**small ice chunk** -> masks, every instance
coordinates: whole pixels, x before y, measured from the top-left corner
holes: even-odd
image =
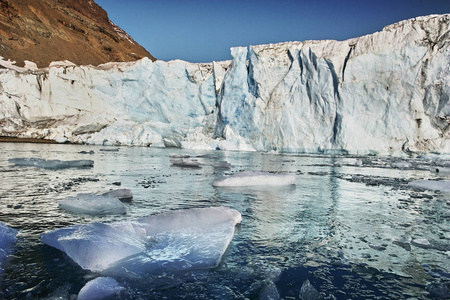
[[[119,150],[119,148],[103,148],[101,149],[100,150],[100,151],[105,152],[118,152]]]
[[[0,273],[1,271],[2,263],[9,253],[12,244],[16,242],[16,236],[18,232],[16,229],[11,228],[4,224],[4,223],[0,222]]]
[[[120,296],[118,295],[126,289],[124,287],[120,286],[116,280],[110,277],[99,277],[92,280],[87,283],[80,291],[78,295],[77,300],[86,300],[115,299],[114,297]]]
[[[390,165],[394,168],[401,169],[407,169],[412,167],[412,165],[408,162],[395,162]]]
[[[125,207],[120,200],[116,197],[107,196],[101,195],[101,196],[93,194],[87,193],[83,193],[73,197],[69,197],[65,198],[59,202],[59,207],[73,213],[86,214],[98,215],[113,214],[124,214],[126,211]]]
[[[170,160],[173,166],[183,167],[194,168],[200,168],[202,164],[197,161],[186,159],[180,158],[182,159],[172,159]]]
[[[182,154],[170,153],[169,157],[172,158],[188,158],[191,156],[187,154]]]
[[[269,185],[273,186],[290,185],[295,184],[295,178],[293,175],[275,174],[266,172],[254,171],[242,171],[244,172],[237,173],[231,176],[214,182],[213,186],[217,187],[242,186],[246,186]]]
[[[422,248],[430,248],[432,246],[430,242],[427,239],[423,238],[418,238],[420,239],[416,239],[412,240],[411,244],[413,244],[415,246]]]
[[[414,180],[416,181],[409,182],[408,185],[413,187],[420,188],[427,190],[439,191],[446,192],[450,192],[450,180]]]
[[[109,272],[128,274],[147,274],[154,271],[167,270],[180,271],[185,270],[216,267],[219,263],[234,235],[235,225],[241,222],[241,215],[237,210],[222,207],[209,207],[172,211],[135,220],[107,224],[95,223],[77,225],[48,232],[42,234],[41,239],[44,243],[65,252],[68,256],[84,269],[95,271],[103,271],[109,268]]]
[[[215,168],[222,169],[227,169],[231,168],[232,165],[229,163],[225,161],[219,161],[221,162],[214,163],[211,165]]]
[[[15,164],[17,166],[26,166],[42,168],[47,169],[58,169],[73,168],[77,168],[92,167],[95,161],[91,160],[75,160],[69,161],[53,160],[49,160],[38,158],[14,158],[12,159],[8,159],[8,162]]]
[[[118,190],[113,190],[106,192],[100,195],[107,197],[113,197],[117,198],[121,201],[125,202],[129,202],[132,200],[133,196],[132,191],[129,189],[116,189]]]

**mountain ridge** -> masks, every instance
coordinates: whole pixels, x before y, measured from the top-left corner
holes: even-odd
[[[39,1],[23,0],[16,1],[6,0],[0,0],[0,55],[6,60],[16,61],[16,66],[23,66],[25,60],[34,62],[39,67],[46,67],[53,61],[61,61],[68,60],[78,65],[97,65],[108,62],[122,62],[135,61],[147,57],[153,61],[157,60],[150,53],[131,38],[126,32],[109,20],[107,12],[92,0],[43,0]]]

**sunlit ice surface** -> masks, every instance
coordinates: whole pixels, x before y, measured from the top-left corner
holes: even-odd
[[[282,155],[223,151],[208,152],[130,147],[120,147],[118,151],[99,151],[105,147],[87,146],[1,143],[0,148],[0,171],[2,178],[0,193],[0,221],[19,231],[16,243],[2,267],[0,299],[26,298],[75,297],[86,283],[99,276],[112,276],[124,290],[125,299],[148,298],[190,299],[299,298],[314,289],[324,299],[344,299],[443,298],[450,279],[450,197],[448,193],[414,186],[411,182],[418,180],[450,180],[447,174],[435,172],[436,167],[449,168],[448,157],[436,156],[404,157],[400,158],[369,156]],[[103,274],[83,269],[61,251],[44,244],[39,238],[42,233],[79,224],[123,222],[181,209],[215,207],[220,206],[236,209],[242,214],[242,220],[218,266],[208,269],[180,270],[141,268],[150,258],[136,255],[131,261],[142,272],[131,274],[122,269]],[[102,193],[118,188],[130,188],[133,193],[133,201],[124,203],[126,214],[98,215],[74,214],[58,208],[58,201],[82,193]],[[295,184],[286,186],[213,187],[213,182],[248,170],[295,176]],[[14,165],[7,160],[22,157],[64,160],[94,160],[92,168],[48,169]],[[202,168],[182,168],[171,165],[169,154],[175,153],[188,155],[202,164]],[[164,235],[148,241],[146,253],[153,251],[163,258],[185,249],[164,250]],[[218,169],[211,166],[225,160],[233,166],[228,169]],[[79,152],[93,150],[93,154]]]

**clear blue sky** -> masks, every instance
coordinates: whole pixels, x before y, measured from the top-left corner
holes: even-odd
[[[181,59],[192,62],[207,62],[231,59],[229,47],[244,46],[290,41],[319,40],[328,39],[343,40],[379,31],[385,26],[401,20],[424,15],[450,13],[450,0],[296,0],[258,0],[233,0],[227,1],[211,0],[94,0],[106,10],[111,20],[123,29],[158,59],[165,60]]]

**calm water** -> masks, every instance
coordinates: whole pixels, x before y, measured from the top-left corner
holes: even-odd
[[[304,284],[307,279],[323,299],[437,299],[445,296],[445,289],[450,287],[450,199],[448,194],[412,189],[406,183],[418,179],[450,179],[429,171],[430,166],[449,164],[441,158],[408,158],[290,155],[267,155],[259,153],[215,152],[198,152],[175,149],[132,148],[122,147],[116,152],[99,151],[105,147],[85,146],[0,143],[0,221],[20,231],[14,251],[6,263],[0,281],[0,299],[74,299],[84,283],[100,275],[83,270],[59,251],[43,244],[38,237],[42,232],[75,224],[133,219],[170,210],[198,207],[227,206],[241,211],[243,219],[220,265],[212,270],[170,274],[149,274],[146,280],[117,279],[126,289],[125,299],[301,299],[314,292]],[[58,209],[58,200],[84,192],[98,192],[118,188],[118,183],[134,192],[133,202],[127,203],[126,215],[100,216],[75,215]],[[212,181],[242,170],[255,170],[286,173],[296,175],[296,185],[288,187],[213,188]],[[90,159],[95,161],[93,169],[48,170],[29,167],[16,167],[6,161],[11,158],[32,157],[63,160]],[[169,153],[186,153],[206,164],[200,169],[186,169],[170,166]],[[210,164],[225,160],[234,165],[228,170],[213,169]],[[416,239],[427,239],[431,246],[414,243]],[[95,154],[79,154],[83,151],[93,150]]]

